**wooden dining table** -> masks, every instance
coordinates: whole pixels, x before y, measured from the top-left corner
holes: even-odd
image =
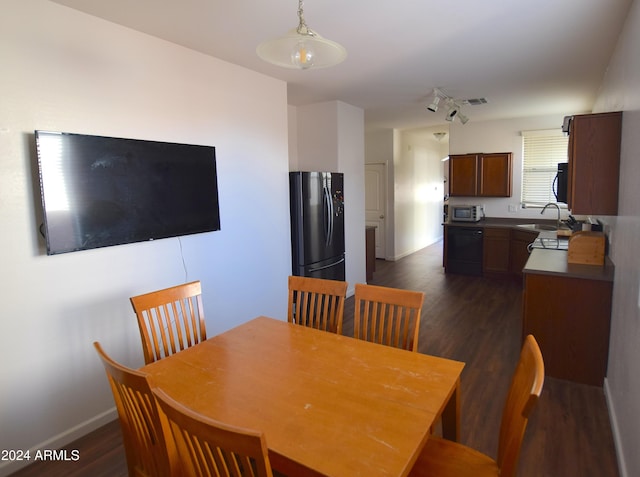
[[[143,367],[153,386],[158,386],[179,402],[206,416],[241,427],[262,431],[265,435],[272,467],[289,476],[375,477],[380,476],[406,476],[429,436],[432,425],[442,416],[442,435],[456,441],[459,435],[460,376],[465,363],[394,348],[310,328],[267,317],[258,317],[185,350]]]

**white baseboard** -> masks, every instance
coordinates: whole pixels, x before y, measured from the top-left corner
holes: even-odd
[[[112,408],[57,435],[33,447],[29,450],[31,456],[35,455],[38,450],[50,449],[54,450],[63,448],[79,438],[118,418],[115,407]],[[33,458],[29,461],[8,461],[0,464],[0,477],[6,477],[15,472],[33,463]]]
[[[389,259],[392,261],[397,261],[414,253],[415,253],[425,247],[421,247],[413,250],[410,250],[392,257]]]
[[[610,392],[607,378],[604,379],[604,390],[613,436],[620,477],[629,477],[626,467],[626,462],[624,458],[622,442],[620,438],[618,425],[618,421],[613,401],[610,396]]]
[[[432,239],[425,244],[413,249],[413,250],[406,251],[395,256],[387,258],[387,260],[393,261],[397,261],[407,256],[417,252],[423,249],[441,241],[443,237],[439,237],[439,238]]]

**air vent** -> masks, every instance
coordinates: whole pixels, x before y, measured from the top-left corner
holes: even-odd
[[[471,99],[466,99],[461,102],[464,104],[466,104],[474,106],[485,104],[488,102],[486,98],[473,98]]]

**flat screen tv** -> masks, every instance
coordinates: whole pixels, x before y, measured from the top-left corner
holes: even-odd
[[[220,230],[215,147],[36,130],[35,134],[44,221],[41,231],[45,237],[48,255]]]

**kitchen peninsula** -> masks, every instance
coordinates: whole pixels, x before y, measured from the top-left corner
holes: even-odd
[[[607,370],[614,271],[614,265],[607,256],[604,265],[589,265],[568,263],[567,251],[534,249],[524,269],[523,314],[523,338],[528,334],[534,334],[541,348],[545,361],[546,375],[558,378],[601,387]]]
[[[460,270],[460,256],[455,256],[464,245],[461,240],[460,230],[466,231],[467,237],[475,237],[475,244],[481,244],[480,252],[474,244],[462,256],[463,262],[479,260],[481,273],[470,273],[490,278],[510,278],[523,281],[523,295],[522,338],[533,333],[540,345],[545,361],[546,375],[557,378],[602,387],[607,368],[614,273],[614,265],[607,256],[603,265],[569,264],[567,247],[560,246],[543,249],[528,247],[537,239],[555,236],[555,232],[545,231],[556,226],[556,221],[523,219],[486,218],[478,222],[444,222],[445,234],[443,264],[447,273],[466,273]],[[555,241],[559,245],[567,242]]]

